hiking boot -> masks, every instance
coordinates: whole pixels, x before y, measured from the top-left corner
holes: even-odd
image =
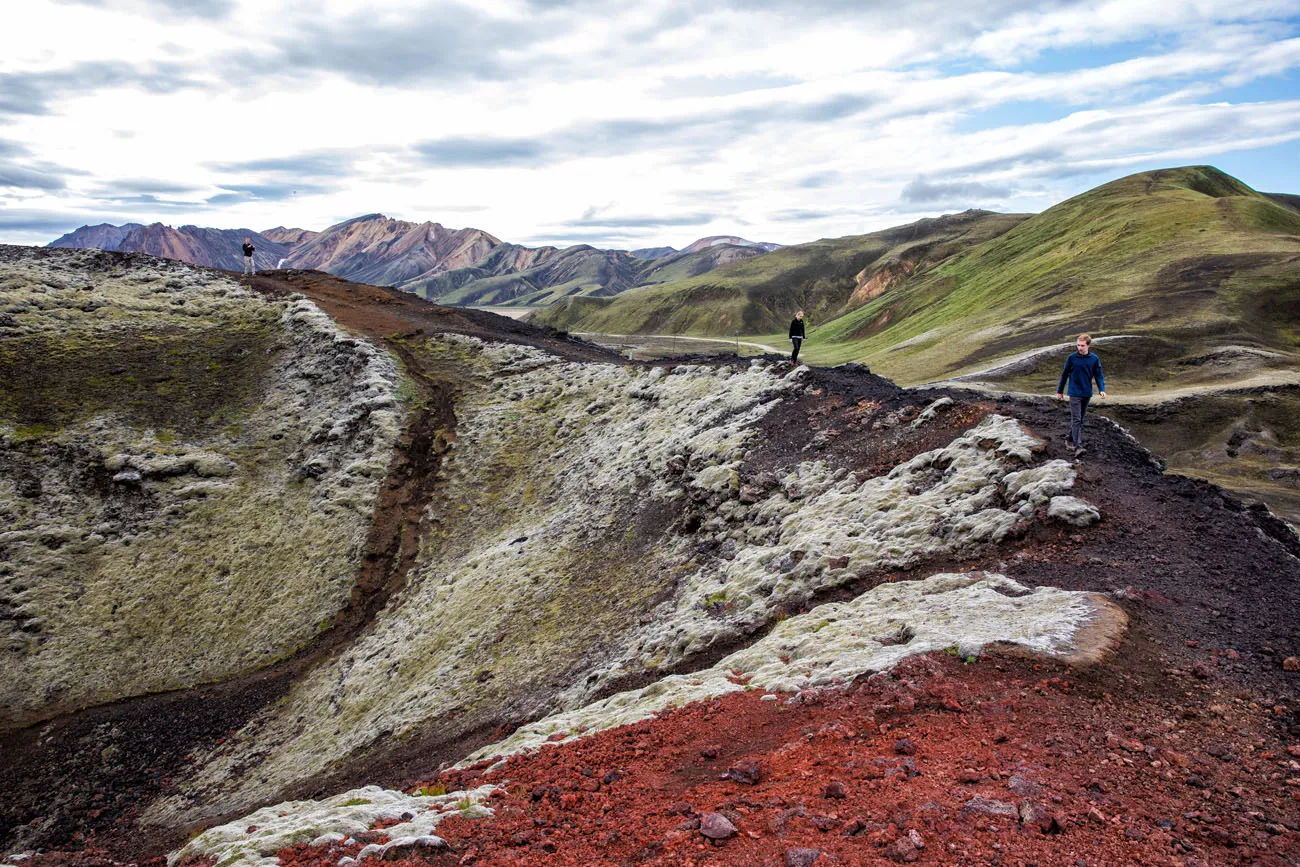
[[[1082,446],[1078,446],[1074,452],[1074,457],[1079,458],[1083,456],[1086,452],[1086,448]]]

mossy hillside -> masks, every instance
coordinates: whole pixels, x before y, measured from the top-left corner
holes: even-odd
[[[1211,167],[1196,167],[1139,174],[1116,181],[1061,203],[1007,232],[883,293],[868,304],[820,328],[808,349],[810,358],[826,362],[867,359],[876,370],[908,383],[938,378],[985,364],[1026,348],[1049,345],[1079,331],[1148,335],[1174,341],[1191,340],[1200,351],[1220,343],[1241,343],[1293,350],[1300,299],[1300,217]],[[1260,315],[1264,309],[1282,317]]]
[[[746,506],[719,465],[697,474],[692,484],[715,492],[714,508],[696,535],[706,548],[724,553],[699,560],[679,581],[677,592],[658,606],[653,617],[625,646],[618,657],[597,671],[595,684],[615,683],[675,666],[692,655],[743,636],[772,621],[780,611],[797,609],[817,594],[890,569],[909,568],[938,557],[957,556],[1024,531],[1046,505],[1073,487],[1074,475],[1063,461],[1036,463],[1043,444],[1010,418],[992,414],[944,448],[922,453],[879,477],[865,479],[822,461],[800,463],[765,498]]]
[[[679,459],[688,478],[710,466],[741,460],[755,421],[800,382],[758,366],[739,371],[689,366],[648,371],[603,364],[570,364],[529,348],[446,335],[417,346],[423,367],[439,371],[457,391],[455,446],[444,458],[442,488],[427,511],[424,544],[404,590],[393,598],[357,644],[295,686],[285,703],[256,721],[229,746],[204,758],[177,796],[153,808],[150,821],[168,821],[240,809],[298,781],[337,767],[358,751],[429,734],[450,738],[505,719],[525,720],[590,698],[594,668],[611,657],[694,558],[691,538],[668,533],[669,517],[689,481],[666,470],[671,459]]]
[[[456,446],[445,461],[443,493],[427,514],[431,530],[409,583],[357,645],[298,685],[284,704],[251,725],[231,746],[206,758],[178,796],[154,808],[151,822],[195,818],[204,810],[236,810],[305,777],[336,768],[352,753],[433,730],[444,736],[581,706],[626,678],[652,677],[722,642],[739,639],[821,592],[879,571],[964,552],[1021,531],[1074,483],[1064,462],[1037,462],[1042,445],[1010,418],[991,416],[946,448],[922,454],[883,477],[861,480],[818,461],[800,465],[759,503],[741,504],[735,480],[754,426],[774,400],[799,389],[801,371],[777,378],[761,362],[742,370],[685,366],[646,370],[562,363],[534,350],[445,336],[424,344],[425,363],[452,376],[459,390]],[[707,504],[698,531],[669,534],[662,514],[686,497]],[[232,784],[234,767],[254,768]]]
[[[625,292],[609,305],[593,306],[571,301],[533,314],[532,322],[574,330],[605,333],[671,333],[697,335],[767,334],[785,327],[796,310],[803,309],[818,324],[842,313],[857,288],[879,270],[905,263],[908,270],[947,258],[957,251],[997,236],[1023,220],[1024,216],[969,212],[865,235],[825,240],[788,247],[741,262],[725,265],[698,277]]]
[[[223,278],[147,257],[94,256],[92,251],[23,251],[5,247],[0,277],[12,318],[3,350],[31,366],[16,365],[2,396],[7,415],[0,419],[0,549],[0,680],[4,727],[133,694],[221,679],[266,665],[300,648],[329,623],[349,598],[379,484],[385,473],[400,422],[394,364],[370,346],[345,337],[309,302],[269,302]],[[86,311],[77,306],[92,291],[103,305]]]

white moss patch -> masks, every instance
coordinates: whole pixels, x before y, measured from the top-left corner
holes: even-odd
[[[71,366],[95,360],[84,346],[112,347],[115,338],[183,349],[199,335],[217,341],[225,330],[257,334],[249,397],[214,423],[180,430],[143,426],[125,409],[141,384],[122,381],[101,405],[61,425],[32,432],[0,415],[0,463],[15,482],[1,484],[0,596],[0,729],[98,702],[230,677],[271,663],[308,643],[349,600],[379,489],[399,431],[403,410],[395,403],[397,368],[391,357],[344,334],[310,302],[270,302],[229,280],[175,263],[141,257],[106,271],[91,268],[100,253],[83,251],[37,251],[0,263],[0,303],[14,309],[10,337],[55,341]],[[170,377],[165,350],[153,376]]]
[[[383,831],[394,841],[432,836],[441,821],[450,816],[482,818],[492,815],[492,810],[483,804],[498,787],[489,786],[438,796],[409,795],[375,786],[367,786],[321,800],[293,801],[266,807],[233,822],[208,829],[168,857],[169,866],[193,858],[214,858],[216,867],[271,867],[281,862],[273,854],[287,847],[306,843],[325,844],[339,842],[371,828],[380,820],[398,822]]]
[[[1100,519],[1100,511],[1092,505],[1078,498],[1070,496],[1052,496],[1047,511],[1048,517],[1075,526],[1082,527],[1097,523]]]
[[[1021,468],[1043,446],[1013,419],[992,414],[946,447],[920,454],[884,475],[863,480],[821,462],[803,463],[781,481],[781,489],[747,509],[729,509],[715,524],[715,540],[735,547],[732,559],[707,563],[685,577],[677,594],[662,605],[649,625],[630,641],[622,657],[598,671],[596,684],[671,666],[719,642],[734,639],[770,621],[777,609],[799,606],[818,592],[846,583],[864,572],[910,567],[930,558],[949,555],[979,544],[1000,542],[1025,524],[1020,503],[1030,479]],[[1068,486],[1074,482],[1050,463],[1038,485]],[[575,691],[565,697],[572,702],[580,698]]]
[[[860,675],[889,668],[907,656],[951,648],[963,656],[976,656],[988,644],[1009,642],[1046,656],[1068,656],[1076,650],[1075,635],[1113,605],[1101,595],[1041,587],[1033,590],[1001,575],[983,573],[937,574],[924,580],[882,585],[846,603],[829,603],[779,623],[768,636],[699,673],[668,676],[650,685],[524,726],[506,739],[467,756],[461,766],[574,739],[650,717],[660,711],[747,688],[790,693],[811,687],[846,684]]]

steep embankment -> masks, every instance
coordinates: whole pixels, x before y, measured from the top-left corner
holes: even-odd
[[[0,576],[0,620],[5,650],[0,659],[0,728],[6,729],[113,699],[230,678],[295,653],[328,626],[351,596],[373,510],[404,411],[397,398],[398,370],[390,358],[345,336],[309,302],[270,302],[219,276],[149,257],[5,247],[0,252],[0,382],[0,447],[3,572]]]
[[[607,303],[572,298],[533,315],[537,323],[575,331],[607,333],[676,333],[702,335],[769,334],[784,328],[796,310],[803,309],[817,324],[831,319],[883,289],[962,250],[1002,234],[1023,220],[1024,216],[971,211],[874,233],[784,247],[748,261],[725,265],[700,276],[628,292]]]
[[[408,834],[437,833],[418,846],[429,863],[587,863],[606,856],[664,864],[699,850],[736,863],[827,849],[852,864],[908,852],[924,863],[1009,853],[1046,860],[1063,849],[1099,862],[1286,858],[1300,843],[1278,723],[1300,733],[1287,679],[1297,640],[1281,607],[1297,602],[1295,539],[1206,486],[1161,477],[1133,443],[1112,427],[1096,431],[1093,464],[1065,464],[1059,444],[1027,438],[1001,414],[1015,412],[1029,431],[1053,427],[1052,411],[1012,402],[952,404],[896,389],[859,371],[818,374],[767,412],[733,477],[723,464],[697,473],[678,523],[710,587],[686,580],[645,625],[687,646],[734,629],[774,602],[779,626],[734,640],[681,666],[631,678],[625,690],[529,725],[478,754],[493,757],[533,746],[496,769],[418,774],[448,753],[426,743],[351,780],[406,780],[407,795],[363,789],[249,816],[196,838],[182,854],[325,864],[362,853],[413,851]],[[1134,633],[1109,664],[1086,672],[1005,658],[983,646],[992,638],[1069,656],[1085,643],[1076,625],[1092,624],[1101,650],[1115,634],[1089,612],[1114,610],[1099,595],[1062,593],[1051,588],[1103,592],[1135,615]],[[964,658],[902,666],[894,675],[861,676],[909,654],[938,647]],[[1031,518],[996,544],[969,544],[1017,506]],[[987,487],[984,473],[1014,458],[1018,444],[1030,449],[1030,466]],[[492,558],[508,572],[525,559],[530,540],[514,540],[518,555]],[[447,816],[444,789],[472,812],[465,820]],[[1236,827],[1225,818],[1239,809],[1254,816]],[[1017,582],[979,570],[1013,571]],[[964,575],[934,575],[959,563]],[[619,440],[629,431],[610,418]]]

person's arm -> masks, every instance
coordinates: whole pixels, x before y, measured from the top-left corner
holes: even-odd
[[[1073,356],[1068,356],[1065,362],[1058,384],[1058,388],[1057,395],[1058,399],[1064,399],[1064,393],[1066,384],[1070,371]]]
[[[1102,399],[1106,399],[1106,390],[1102,365],[1099,356],[1096,360],[1096,365],[1095,376],[1100,396]]]

